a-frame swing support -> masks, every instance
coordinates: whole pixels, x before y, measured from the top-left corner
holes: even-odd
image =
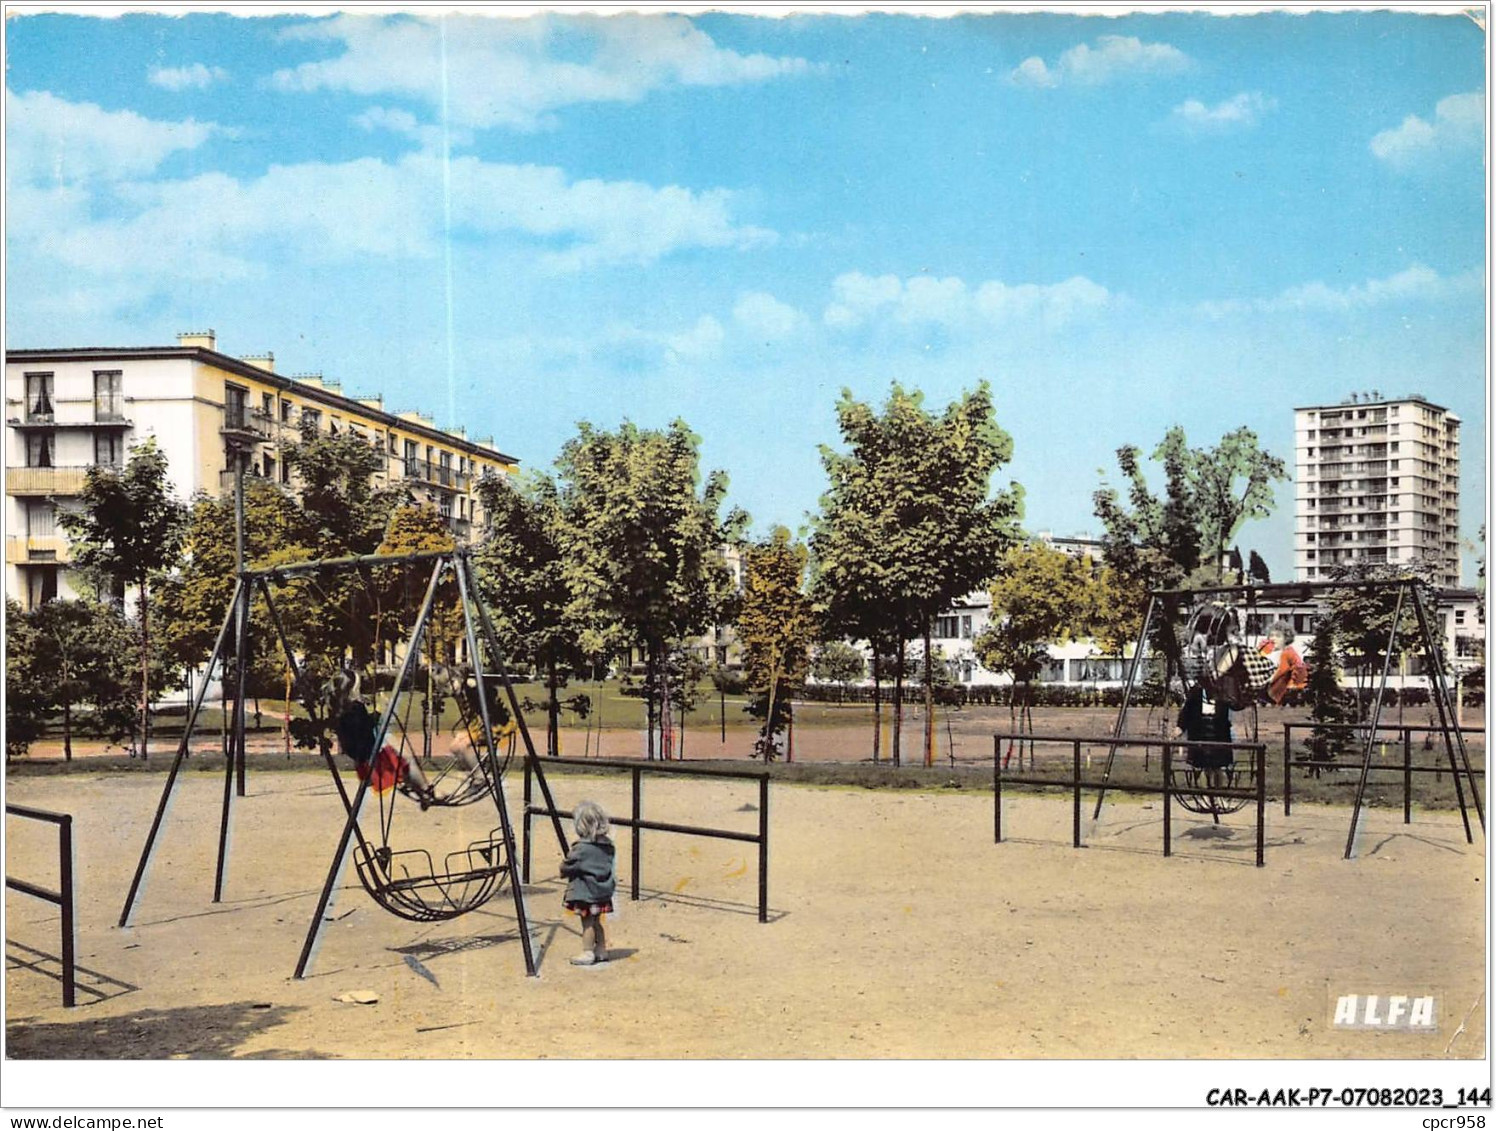
[[[371,555],[291,564],[265,569],[241,569],[201,682],[194,696],[179,745],[119,920],[121,928],[130,925],[207,690],[216,669],[227,679],[229,653],[235,654],[241,705],[249,647],[250,612],[256,589],[264,599],[275,632],[294,677],[300,682],[302,671],[287,637],[270,589],[270,582],[318,573],[430,562],[431,578],[406,648],[395,689],[380,717],[374,748],[382,748],[401,694],[416,661],[444,572],[450,568],[456,577],[468,647],[480,689],[485,676],[479,645],[480,632],[521,734],[527,758],[547,797],[550,790],[504,663],[491,620],[478,597],[466,550],[452,551],[428,551],[399,555]],[[485,746],[478,760],[496,806],[527,973],[536,977],[538,971],[519,874],[517,844],[502,786],[486,696],[479,696]],[[369,785],[365,779],[350,800],[335,762],[324,744],[322,750],[346,811],[346,820],[295,970],[296,978],[307,976],[353,840],[367,846],[358,818]],[[226,877],[236,770],[242,797],[245,756],[245,716],[240,705],[233,716],[233,734],[226,748],[224,792],[213,902],[221,902]],[[553,822],[562,852],[568,847],[558,819]]]
[[[1155,615],[1161,603],[1174,599],[1215,595],[1243,597],[1252,603],[1261,596],[1306,599],[1311,593],[1352,588],[1397,589],[1397,599],[1365,745],[1344,857],[1352,858],[1390,669],[1405,600],[1412,605],[1429,668],[1430,694],[1435,704],[1468,844],[1474,842],[1462,778],[1467,779],[1481,829],[1486,829],[1479,785],[1453,705],[1444,670],[1443,655],[1416,578],[1399,578],[1213,587],[1151,591],[1135,646],[1133,663],[1129,667],[1113,738],[1122,737],[1129,707],[1146,652]],[[1118,748],[1114,743],[1109,750],[1101,781],[1110,779]],[[1099,818],[1106,791],[1104,784],[1099,791],[1092,819]]]

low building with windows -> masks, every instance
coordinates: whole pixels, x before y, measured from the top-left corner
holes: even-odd
[[[173,489],[185,501],[200,491],[215,497],[231,493],[237,468],[276,483],[291,483],[283,449],[308,425],[328,434],[346,431],[372,442],[385,459],[375,482],[405,486],[416,500],[431,505],[445,517],[461,543],[480,535],[485,520],[475,487],[483,477],[510,473],[518,461],[493,447],[492,440],[470,440],[461,429],[447,432],[421,413],[386,411],[381,398],[352,397],[318,374],[284,375],[275,372],[272,353],[238,358],[219,352],[212,330],[178,335],[176,346],[109,348],[17,349],[6,354],[6,594],[30,608],[52,598],[75,596],[67,578],[68,548],[55,516],[78,495],[90,465],[122,466],[132,445],[152,436],[167,457]]]

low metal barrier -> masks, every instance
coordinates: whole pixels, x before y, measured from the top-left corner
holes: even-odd
[[[642,837],[643,830],[739,841],[758,845],[758,921],[768,922],[769,773],[765,771],[736,771],[675,764],[645,763],[620,760],[545,757],[544,767],[569,766],[585,769],[604,769],[627,770],[631,775],[631,811],[629,817],[609,815],[610,823],[631,828],[631,900],[640,900]],[[646,774],[757,781],[758,785],[758,833],[751,833],[647,820],[642,816],[642,777]],[[529,884],[531,876],[531,821],[536,815],[553,819],[573,817],[573,811],[534,804],[531,765],[526,758],[523,786],[522,857],[522,880]]]
[[[1371,724],[1346,723],[1342,724],[1304,722],[1298,723],[1287,722],[1283,724],[1283,794],[1284,816],[1291,816],[1292,790],[1292,768],[1299,767],[1314,771],[1346,769],[1362,770],[1363,760],[1316,759],[1311,756],[1292,757],[1292,732],[1320,730],[1365,733]],[[1448,766],[1419,766],[1412,763],[1412,734],[1443,734],[1443,729],[1436,726],[1389,724],[1376,725],[1375,731],[1401,735],[1402,760],[1397,765],[1369,764],[1369,772],[1400,772],[1403,776],[1403,819],[1405,824],[1411,824],[1411,793],[1412,775],[1420,773],[1453,774]],[[1485,735],[1484,729],[1461,727],[1463,735]],[[1472,769],[1470,773],[1476,777],[1485,777],[1484,769]]]
[[[6,803],[5,814],[57,825],[59,832],[60,891],[53,891],[27,881],[5,876],[5,887],[59,906],[61,914],[61,954],[63,1003],[66,1008],[76,1006],[76,934],[72,824],[73,816],[16,804]]]
[[[1222,743],[1130,737],[1086,737],[1021,734],[995,734],[993,756],[994,812],[994,834],[996,844],[1002,841],[1002,793],[1004,784],[1049,787],[1068,787],[1072,792],[1074,847],[1082,847],[1081,798],[1083,789],[1163,795],[1163,856],[1172,856],[1172,800],[1182,796],[1256,801],[1256,866],[1263,867],[1265,854],[1266,745],[1261,743]],[[1178,747],[1188,747],[1251,752],[1257,780],[1253,789],[1227,788],[1199,788],[1173,785],[1173,754]],[[1142,785],[1103,780],[1085,780],[1082,775],[1082,745],[1089,746],[1162,748],[1163,776],[1160,785]],[[1006,774],[1002,767],[1001,745],[1004,739],[1026,739],[1037,743],[1066,744],[1072,746],[1072,765],[1069,778],[1052,778]]]

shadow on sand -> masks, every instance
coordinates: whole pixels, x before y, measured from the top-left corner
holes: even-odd
[[[302,1008],[243,1001],[228,1004],[145,1010],[105,1017],[82,1014],[75,1020],[43,1022],[23,1018],[7,1023],[7,1051],[9,1059],[235,1059],[238,1049],[253,1038],[284,1023]],[[244,1054],[255,1059],[310,1059],[325,1055],[314,1050],[270,1049]]]

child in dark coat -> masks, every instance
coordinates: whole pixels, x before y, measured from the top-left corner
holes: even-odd
[[[576,808],[574,815],[575,842],[560,868],[561,875],[569,880],[564,899],[566,910],[580,916],[583,952],[569,960],[574,965],[595,965],[608,961],[603,916],[613,910],[612,901],[616,886],[615,865],[615,848],[609,836],[610,824],[606,814],[596,802],[582,801]]]

